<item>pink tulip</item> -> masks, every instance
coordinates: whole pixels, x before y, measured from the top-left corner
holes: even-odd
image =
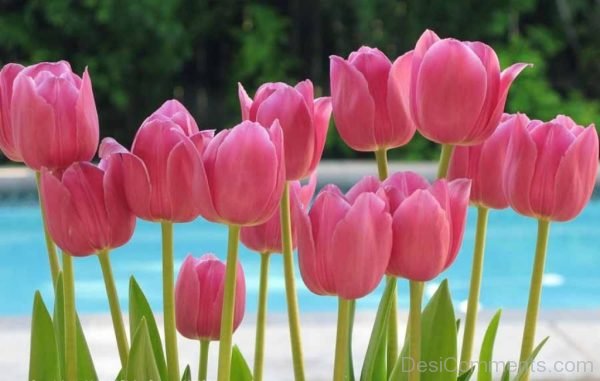
[[[378,189],[378,181],[374,178],[365,178],[344,196],[335,185],[327,185],[317,197],[309,213],[300,208],[296,208],[299,264],[302,277],[308,288],[313,292],[320,295],[336,295],[346,299],[355,299],[365,296],[375,289],[385,273],[389,261],[392,244],[391,229],[392,222],[384,192]]]
[[[453,263],[459,251],[464,231],[469,198],[470,180],[460,179],[449,182],[445,180],[437,180],[430,186],[421,176],[408,172],[399,172],[387,179],[383,185],[390,200],[393,219],[393,242],[391,258],[386,273],[416,281],[427,281],[433,279]]]
[[[98,144],[99,134],[98,118],[90,78],[86,69],[81,78],[73,73],[68,62],[62,61],[55,63],[41,63],[24,68],[14,79],[10,104],[11,115],[8,127],[3,125],[3,133],[9,146],[12,145],[12,152],[8,153],[16,159],[24,161],[26,165],[35,170],[39,170],[43,167],[51,169],[63,169],[77,161],[88,161],[94,156]],[[19,70],[13,66],[12,70]],[[7,75],[9,82],[11,75]]]
[[[226,265],[213,255],[209,253],[198,259],[188,255],[181,266],[175,288],[175,300],[176,326],[180,334],[190,339],[203,340],[219,340],[220,336],[221,318],[225,280]],[[244,273],[242,268],[238,261],[237,268],[233,331],[240,325],[244,315],[246,294]]]
[[[283,250],[281,236],[281,223],[280,214],[275,212],[271,218],[266,222],[260,225],[243,227],[240,234],[240,241],[248,248],[259,253],[282,253]],[[295,204],[304,209],[308,208],[309,203],[313,196],[316,188],[317,179],[315,174],[312,174],[308,184],[302,186],[298,180],[291,183],[291,203]],[[295,223],[294,225],[295,216],[292,216],[292,244],[295,249],[297,237]],[[292,204],[291,209],[292,213],[295,213],[296,207]]]
[[[11,119],[11,106],[13,82],[16,76],[25,68],[20,64],[9,63],[0,70],[0,149],[11,161],[22,162],[23,160],[20,153],[15,144],[14,135]]]
[[[508,91],[514,79],[528,64],[517,63],[500,72],[500,65],[495,51],[486,44],[479,42],[464,42],[453,39],[441,39],[433,32],[427,29],[419,39],[414,50],[399,58],[393,65],[392,72],[398,72],[401,78],[406,71],[407,60],[411,62],[410,106],[412,119],[420,133],[430,140],[441,144],[464,145],[479,144],[491,135],[497,126],[503,113]]]
[[[47,220],[50,235],[59,247],[74,256],[86,256],[105,249],[112,249],[124,245],[132,236],[135,225],[135,217],[128,207],[123,191],[122,176],[116,176],[104,169],[106,163],[101,163],[99,167],[87,162],[77,162],[68,167],[62,174],[43,169],[41,179],[41,197]]]
[[[565,221],[575,218],[582,210],[591,198],[598,169],[598,160],[599,152],[598,134],[593,124],[585,128],[576,124],[570,117],[559,116],[547,123],[536,121],[529,122],[526,116],[517,114],[509,145],[504,171],[504,190],[511,207],[523,215],[546,220]]]
[[[487,208],[502,209],[508,207],[509,203],[504,193],[502,172],[505,163],[511,132],[516,120],[516,115],[505,114],[495,132],[481,144],[470,146],[458,146],[454,149],[449,166],[447,179],[468,178],[472,180],[470,198],[473,204]]]
[[[311,81],[305,80],[292,87],[284,83],[264,83],[257,91],[253,101],[248,95],[240,83],[239,86],[239,96],[242,114],[242,119],[260,123],[264,126],[270,126],[276,119],[280,123],[284,136],[285,168],[287,180],[297,180],[307,177],[314,171],[320,160],[324,148],[331,111],[331,101],[329,97],[325,97],[314,99],[313,85]]]
[[[410,117],[409,104],[410,76],[410,60],[401,57],[395,73],[391,71],[392,65],[389,59],[380,50],[362,46],[357,52],[351,53],[347,61],[337,56],[331,56],[330,72],[333,112],[337,130],[347,145],[358,151],[373,151],[403,146],[409,142],[415,131],[415,126]]]

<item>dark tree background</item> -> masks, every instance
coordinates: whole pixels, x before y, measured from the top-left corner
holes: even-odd
[[[0,63],[15,61],[26,64],[43,60],[68,59],[79,73],[88,65],[92,77],[103,136],[113,136],[128,145],[140,122],[167,98],[179,98],[191,111],[202,128],[225,128],[238,122],[237,81],[242,82],[250,94],[264,81],[294,82],[310,77],[320,94],[328,93],[329,54],[345,56],[362,45],[377,46],[393,59],[411,48],[425,28],[434,29],[440,36],[483,41],[497,49],[503,67],[515,61],[532,62],[535,66],[522,74],[513,86],[507,107],[508,111],[523,111],[535,118],[548,119],[559,113],[570,114],[581,124],[598,122],[600,115],[600,0],[396,0],[294,0],[286,1],[196,0],[29,0],[0,0]],[[425,159],[435,156],[434,146],[417,137],[409,146],[394,152],[395,157]],[[328,157],[357,157],[358,153],[348,150],[332,128],[326,150]]]

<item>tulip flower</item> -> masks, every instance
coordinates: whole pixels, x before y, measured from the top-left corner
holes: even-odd
[[[63,169],[77,161],[88,161],[94,156],[98,144],[99,134],[98,118],[90,78],[86,68],[81,78],[73,73],[68,62],[61,61],[54,63],[41,63],[24,68],[16,76],[12,85],[12,97],[2,103],[10,105],[10,118],[3,116],[3,134],[10,148],[5,151],[9,156],[22,161],[31,168],[38,171],[43,167],[50,169]],[[11,76],[18,68],[12,67],[6,79],[9,83]],[[2,105],[2,114],[8,111]],[[12,144],[10,137],[12,129]]]
[[[437,180],[430,187],[425,180],[410,172],[400,172],[393,175],[384,182],[383,186],[389,196],[393,220],[392,228],[393,234],[392,252],[387,270],[388,274],[402,277],[415,281],[427,281],[433,279],[453,263],[458,253],[463,237],[469,198],[470,180],[460,179],[449,182],[445,180]]]
[[[12,124],[11,119],[11,107],[13,83],[16,76],[25,68],[20,64],[9,63],[0,70],[0,150],[11,160],[17,162],[22,162],[23,160],[20,153],[15,144]]]
[[[250,249],[259,253],[281,253],[283,250],[281,236],[281,223],[279,213],[274,213],[268,221],[260,225],[252,226],[242,227],[240,235],[240,239],[243,244]],[[291,202],[294,204],[300,203],[299,207],[306,209],[315,192],[317,180],[316,175],[311,175],[310,180],[306,185],[302,186],[299,181],[293,181],[290,186],[292,195]],[[293,225],[292,231],[293,243],[293,247],[296,248],[296,230]],[[292,213],[295,209],[295,204],[292,208]],[[291,219],[293,224],[294,218]]]
[[[372,292],[382,279],[389,261],[392,244],[392,222],[385,195],[381,190],[374,192],[367,183],[378,182],[373,178],[367,178],[357,185],[363,191],[351,190],[344,196],[335,185],[328,185],[319,193],[309,213],[297,207],[298,256],[301,274],[306,285],[313,292],[320,295],[336,295],[346,299],[357,299]]]
[[[411,60],[410,103],[411,115],[418,131],[428,139],[441,144],[456,145],[472,145],[481,143],[493,133],[501,118],[510,86],[518,74],[528,65],[523,63],[514,64],[501,72],[497,55],[492,48],[481,42],[464,42],[453,39],[441,39],[433,32],[427,29],[419,39],[414,50],[401,57],[394,62],[392,69],[401,79],[406,70],[407,60]]]
[[[517,116],[505,114],[495,132],[481,144],[470,146],[461,146],[455,147],[450,161],[447,179],[467,178],[472,180],[471,187],[470,199],[473,204],[479,207],[501,209],[508,207],[508,201],[504,193],[504,189],[502,172],[507,156],[508,144],[510,139],[512,128],[516,121]]]
[[[573,219],[579,214],[591,198],[598,169],[598,134],[593,125],[584,128],[578,125],[570,117],[560,116],[549,122],[529,121],[525,115],[519,114],[515,119],[504,169],[504,190],[511,207],[521,214],[543,220],[566,221]]]
[[[176,318],[177,330],[185,337],[196,340],[219,340],[220,336],[221,318],[225,280],[225,263],[221,261],[214,255],[209,253],[197,259],[188,254],[181,267],[177,279],[175,291]],[[244,316],[246,291],[244,273],[242,268],[238,261],[237,268],[235,310],[234,317],[234,331],[239,326]]]
[[[297,180],[309,176],[316,168],[320,160],[324,148],[331,111],[331,101],[329,97],[314,98],[313,83],[309,80],[305,80],[293,87],[283,83],[266,83],[259,87],[253,101],[240,83],[238,91],[242,115],[242,119],[260,123],[264,126],[270,126],[277,119],[283,129],[285,160],[285,172],[287,180]]]
[[[330,56],[330,84],[332,96],[333,113],[336,127],[344,142],[354,150],[372,152],[403,146],[409,142],[415,131],[415,126],[411,119],[409,108],[410,74],[411,61],[402,57],[396,71],[392,72],[392,63],[379,49],[362,46],[357,52],[352,52],[347,60],[337,56]]]

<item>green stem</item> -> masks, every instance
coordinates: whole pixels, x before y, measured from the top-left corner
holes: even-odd
[[[460,369],[461,373],[467,371],[470,367],[477,316],[482,276],[488,216],[489,209],[480,205],[477,209],[477,222],[475,242],[472,267],[469,293],[461,355]]]
[[[207,379],[208,360],[209,348],[210,340],[200,340],[200,355],[199,364],[198,381],[206,381]]]
[[[290,205],[289,182],[285,183],[280,209],[282,233],[284,272],[285,285],[289,324],[294,373],[296,381],[304,381],[305,378],[304,373],[302,347],[301,340],[299,314],[298,304],[295,284],[293,255],[292,234],[290,210]]]
[[[388,168],[387,151],[384,149],[380,149],[376,151],[375,152],[375,156],[377,164],[378,170],[379,179],[382,181],[386,179],[388,176]]]
[[[536,326],[541,298],[542,286],[542,280],[544,271],[549,234],[550,222],[542,219],[538,220],[538,230],[535,256],[530,288],[528,304],[521,348],[519,370],[526,365],[525,362],[530,356],[532,352],[535,340]],[[527,369],[523,379],[525,381],[529,380],[529,369]]]
[[[438,179],[444,178],[446,177],[450,160],[454,147],[454,146],[446,144],[442,144],[441,148],[441,152],[439,162],[437,176]]]
[[[415,281],[410,281],[409,285],[410,289],[410,306],[408,327],[409,333],[409,355],[411,360],[408,377],[408,381],[419,381],[420,377],[419,365],[421,352],[421,307],[423,291],[423,282]]]
[[[112,319],[121,365],[123,369],[126,367],[129,349],[128,341],[124,324],[116,287],[110,261],[109,252],[108,250],[103,250],[98,253],[98,257],[102,271]]]
[[[352,348],[352,341],[354,321],[355,317],[356,305],[356,300],[350,300],[350,308],[348,330],[348,362],[347,366],[348,370],[348,380],[355,380],[354,370],[354,366]]]
[[[41,181],[40,183],[41,176],[40,172],[36,171],[35,173],[40,205],[44,234],[50,268],[52,280],[54,285],[56,284],[57,278],[60,271],[60,267],[55,245],[49,233],[46,220],[46,217],[41,197]]]
[[[260,269],[259,294],[256,329],[255,344],[254,373],[254,381],[262,381],[263,375],[264,353],[264,344],[266,321],[268,290],[268,278],[270,254],[268,251],[260,254],[261,256]]]
[[[179,372],[178,351],[176,337],[174,300],[174,263],[173,226],[172,222],[165,221],[161,223],[162,236],[163,292],[164,328],[165,342],[167,363],[168,377],[168,381],[180,381]]]
[[[218,365],[218,381],[230,381],[230,376],[233,326],[234,314],[237,264],[238,248],[239,240],[240,226],[234,225],[229,225],[228,242],[228,249],[226,267],[225,286],[221,319],[221,324]]]
[[[68,254],[64,252],[62,256],[63,264],[64,310],[64,315],[65,355],[65,381],[77,381],[77,348],[76,325],[75,290],[74,281],[73,258]]]
[[[348,368],[348,357],[350,340],[349,331],[352,302],[343,298],[339,298],[338,311],[337,334],[336,338],[335,357],[334,374],[333,381],[343,381],[347,380]]]

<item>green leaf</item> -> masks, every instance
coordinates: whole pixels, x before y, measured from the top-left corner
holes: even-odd
[[[537,345],[531,354],[527,359],[525,362],[525,366],[521,367],[520,368],[518,372],[513,381],[522,381],[525,377],[526,372],[533,362],[547,341],[548,341],[549,337],[546,337]]]
[[[389,378],[390,381],[394,380],[395,381],[407,381],[407,372],[403,371],[405,370],[402,365],[404,363],[405,365],[409,355],[408,348],[409,344],[408,335],[408,326],[405,335],[404,342],[398,359],[395,363]]]
[[[461,323],[461,319],[460,318],[456,320],[456,329],[458,333],[460,330]]]
[[[127,363],[126,378],[127,381],[160,381],[161,379],[155,360],[147,325],[145,318],[142,318],[134,335]]]
[[[491,320],[486,330],[480,351],[479,360],[477,381],[492,381],[492,362],[494,345],[502,310],[498,310]]]
[[[504,367],[500,380],[501,381],[509,381],[510,379],[510,362],[507,362]]]
[[[58,362],[61,370],[65,370],[65,363],[64,354],[65,350],[64,333],[64,293],[62,272],[59,272],[57,279],[55,291],[54,317],[53,321],[55,334],[58,348]],[[94,366],[92,357],[80,321],[78,314],[76,316],[76,323],[77,363],[77,373],[78,379],[93,381],[97,381],[98,377]]]
[[[192,381],[190,366],[188,365],[187,365],[183,373],[181,381]]]
[[[459,375],[459,376],[457,379],[457,381],[469,381],[473,374],[475,369],[475,366],[473,366],[470,368],[465,372]]]
[[[249,367],[247,363],[239,349],[237,345],[234,345],[232,351],[231,368],[230,381],[252,381],[253,377]]]
[[[393,292],[396,282],[396,278],[391,278],[394,280],[387,283],[379,305],[365,357],[361,373],[360,381],[376,381],[385,380],[387,376],[387,372],[385,364],[385,360],[382,360],[386,355],[385,347],[386,343],[387,327],[392,304]]]
[[[163,380],[167,380],[167,369],[165,357],[161,340],[156,322],[151,308],[145,295],[133,276],[130,278],[129,293],[129,314],[130,334],[133,338],[133,333],[136,332],[143,318],[146,321],[148,332],[150,338],[151,346],[155,361],[160,375]]]
[[[36,291],[34,297],[31,334],[30,360],[29,371],[29,380],[42,381],[56,381],[62,379],[58,359],[58,349],[52,322],[49,312],[44,303],[39,291]]]
[[[115,381],[124,381],[125,379],[125,375],[126,369],[124,368],[122,368],[119,372],[116,378],[115,377]]]

